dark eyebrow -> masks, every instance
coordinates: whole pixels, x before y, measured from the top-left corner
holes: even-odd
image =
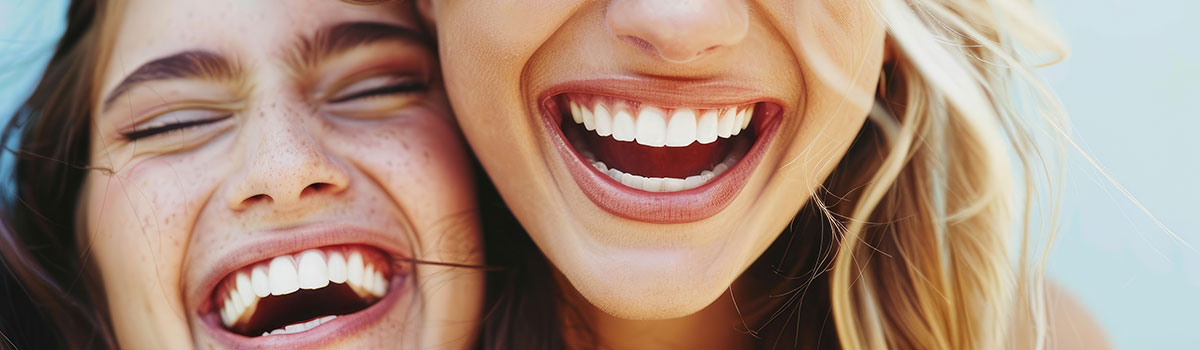
[[[104,110],[108,109],[116,99],[137,85],[150,81],[191,78],[200,78],[216,80],[231,79],[239,75],[240,71],[236,65],[226,58],[214,52],[198,50],[180,52],[145,63],[130,74],[115,87],[104,101]]]
[[[290,63],[297,68],[314,66],[324,59],[349,50],[353,48],[381,41],[399,41],[413,43],[426,47],[432,48],[430,39],[421,31],[390,24],[374,22],[347,22],[326,27],[319,30],[311,37],[304,37],[299,40],[293,50]]]

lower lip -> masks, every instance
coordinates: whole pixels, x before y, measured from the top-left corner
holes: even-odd
[[[219,344],[224,347],[237,349],[252,348],[321,348],[329,346],[336,342],[344,341],[355,334],[363,331],[377,323],[388,314],[402,295],[406,293],[408,284],[406,276],[393,277],[387,295],[367,308],[351,314],[338,316],[328,322],[306,331],[297,333],[250,337],[230,332],[221,326],[220,317],[213,311],[201,317],[201,321]]]
[[[773,141],[778,129],[781,111],[776,110],[761,123],[754,123],[758,137],[748,153],[725,173],[696,188],[675,192],[650,192],[628,187],[600,172],[570,146],[554,115],[543,111],[543,121],[552,134],[553,141],[568,170],[586,196],[599,207],[613,214],[627,219],[659,224],[672,224],[694,222],[708,218],[720,212],[732,202],[745,186],[762,159],[769,144]]]

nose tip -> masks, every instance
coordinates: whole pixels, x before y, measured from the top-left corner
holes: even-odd
[[[670,62],[683,63],[694,61],[716,50],[739,43],[747,35],[749,20],[748,7],[742,0],[612,0],[607,10],[606,19],[613,34],[632,45]]]

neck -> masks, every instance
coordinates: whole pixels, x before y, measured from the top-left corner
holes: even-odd
[[[614,317],[595,307],[568,285],[562,287],[570,291],[566,299],[567,305],[561,309],[564,325],[565,338],[568,348],[577,349],[741,349],[749,347],[747,336],[738,330],[745,328],[728,294],[723,295],[714,302],[697,313],[679,318],[659,320],[631,320]]]

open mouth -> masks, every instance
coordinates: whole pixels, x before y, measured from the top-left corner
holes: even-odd
[[[212,291],[213,312],[218,314],[223,328],[231,332],[249,337],[265,337],[306,332],[338,318],[359,312],[372,306],[389,293],[393,279],[398,277],[385,253],[375,248],[362,245],[338,245],[306,250],[298,253],[278,256],[244,266],[226,276]]]
[[[560,136],[570,170],[586,195],[601,207],[623,217],[650,222],[671,223],[694,221],[713,215],[728,205],[745,184],[778,126],[778,116],[782,109],[778,103],[758,101],[700,108],[664,107],[647,102],[590,93],[570,92],[550,96],[544,104],[549,126]],[[581,163],[583,169],[573,168],[572,163]]]

